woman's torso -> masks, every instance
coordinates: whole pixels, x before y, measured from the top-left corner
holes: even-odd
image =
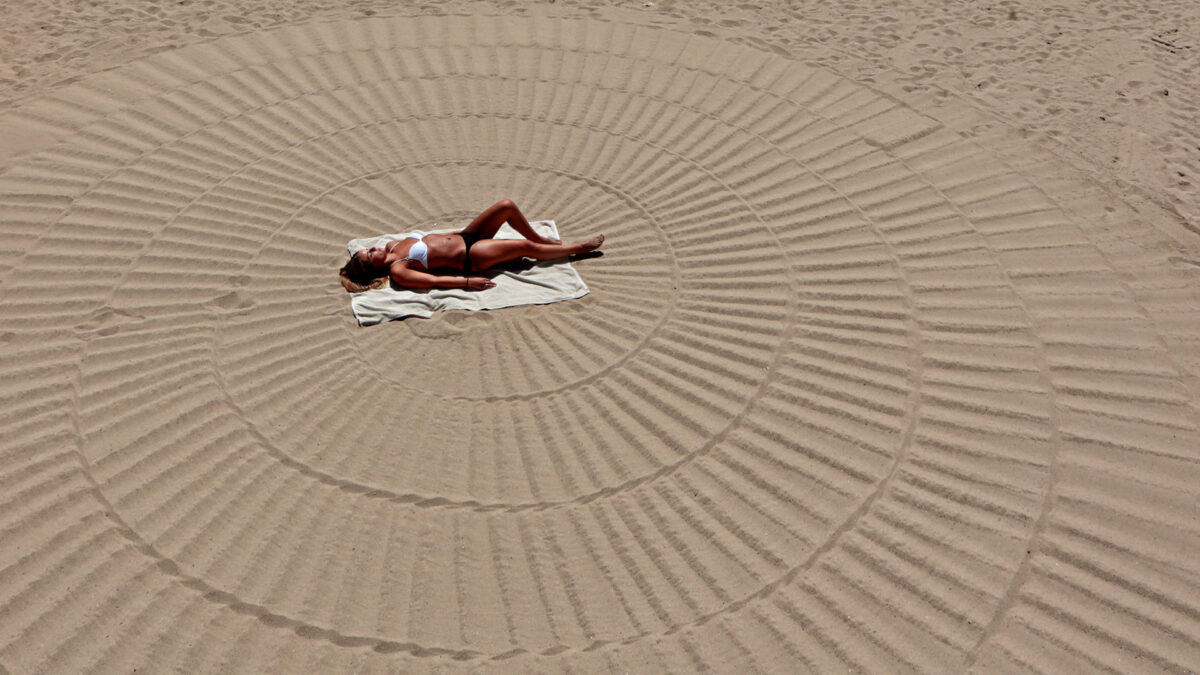
[[[420,271],[451,268],[462,269],[465,250],[465,243],[462,237],[453,233],[435,233],[424,235],[423,240],[411,237],[399,240],[390,247],[390,252],[396,256],[389,264],[404,264]],[[423,242],[427,248],[426,259],[427,265],[423,266],[419,260],[406,260],[418,242]]]

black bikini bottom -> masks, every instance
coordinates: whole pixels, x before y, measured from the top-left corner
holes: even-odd
[[[464,231],[459,233],[458,233],[464,240],[466,246],[464,260],[464,271],[468,277],[471,273],[470,252],[470,248],[481,238],[478,233]]]

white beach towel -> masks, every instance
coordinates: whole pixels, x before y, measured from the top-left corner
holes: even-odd
[[[358,323],[364,326],[411,316],[429,318],[438,310],[488,310],[528,304],[545,304],[578,298],[588,294],[589,290],[578,273],[566,259],[555,261],[525,261],[474,274],[489,277],[497,284],[488,290],[444,289],[416,290],[397,288],[389,284],[382,288],[351,294],[351,306]],[[348,254],[406,237],[408,232],[351,240],[347,245]],[[533,229],[542,236],[559,238],[555,220],[530,222]],[[495,235],[495,239],[518,239],[523,237],[505,223]],[[461,230],[435,230],[432,232],[456,232]]]

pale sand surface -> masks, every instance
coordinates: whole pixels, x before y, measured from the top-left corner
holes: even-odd
[[[1194,2],[902,3],[519,3],[131,2],[6,2],[0,17],[0,672],[698,672],[1192,672],[1200,668],[1200,309],[1200,15]],[[335,274],[346,239],[461,219],[506,196],[533,218],[556,219],[565,238],[606,231],[606,256],[578,265],[593,293],[579,301],[357,328]]]

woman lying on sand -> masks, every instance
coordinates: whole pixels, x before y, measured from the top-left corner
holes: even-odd
[[[482,271],[503,263],[525,257],[541,260],[552,260],[599,249],[605,239],[603,233],[583,242],[568,245],[538,235],[512,200],[504,199],[486,209],[459,233],[414,234],[383,246],[357,251],[340,271],[341,282],[349,292],[360,292],[382,285],[382,278],[388,276],[397,285],[414,289],[441,288],[460,288],[479,290],[495,287],[495,283],[486,277],[470,276],[472,271]],[[504,222],[510,223],[525,239],[492,239]],[[433,269],[462,271],[464,276],[444,276],[431,273]]]

